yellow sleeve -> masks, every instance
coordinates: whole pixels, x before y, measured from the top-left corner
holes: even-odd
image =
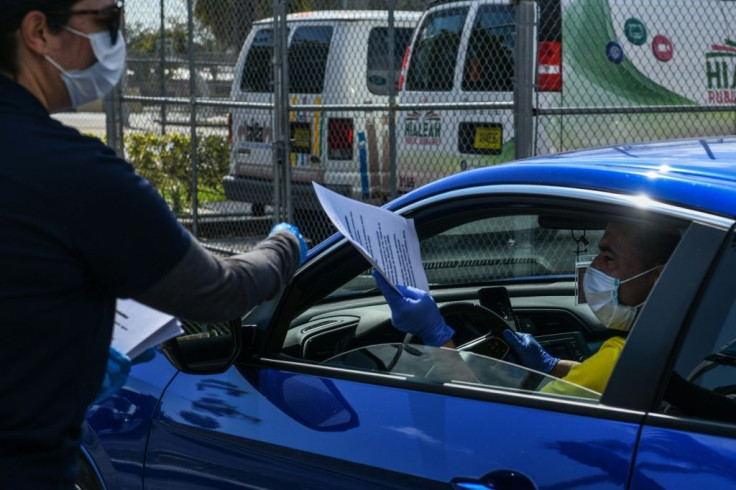
[[[596,353],[578,365],[574,366],[566,376],[562,379],[569,382],[583,386],[597,392],[602,393],[609,379],[618,358],[625,343],[625,339],[620,337],[612,337],[604,342]]]
[[[609,379],[618,358],[625,343],[625,339],[620,337],[612,337],[604,342],[596,353],[581,363],[573,367],[566,376],[562,378],[563,380],[589,389],[597,392],[602,393]],[[542,389],[543,392],[565,394],[565,387],[563,383],[551,383]]]

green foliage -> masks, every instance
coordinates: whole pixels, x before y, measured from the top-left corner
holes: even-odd
[[[192,201],[193,191],[192,165],[191,160],[192,148],[190,134],[179,134],[129,133],[124,136],[126,158],[134,167],[137,172],[153,184],[165,198],[175,213],[180,213],[188,209]],[[205,200],[211,201],[224,199],[224,191],[222,187],[222,178],[229,170],[229,151],[226,139],[222,136],[210,135],[197,136],[196,159],[198,201]]]

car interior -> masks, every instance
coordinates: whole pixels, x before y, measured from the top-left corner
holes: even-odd
[[[413,381],[456,382],[466,379],[453,368],[438,378],[444,364],[454,364],[459,353],[465,365],[484,364],[470,376],[470,382],[516,390],[539,391],[554,378],[518,366],[500,332],[506,328],[532,334],[554,356],[580,362],[592,354],[615,332],[602,326],[584,302],[579,282],[585,267],[598,252],[597,246],[608,220],[644,220],[683,228],[687,223],[628,209],[541,199],[514,203],[500,198],[497,203],[486,198],[463,199],[406,215],[415,220],[424,266],[432,294],[448,324],[456,330],[454,354],[436,354],[441,348],[429,348],[392,327],[390,310],[377,287],[367,261],[346,241],[337,244],[297,275],[269,322],[269,351],[278,359],[404,376]],[[596,399],[598,394],[581,388],[575,396]],[[245,320],[258,323],[258,312]],[[505,373],[487,378],[488,371]]]

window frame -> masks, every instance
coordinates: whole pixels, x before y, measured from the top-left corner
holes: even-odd
[[[707,282],[711,268],[732,223],[722,228],[701,222],[694,221],[687,230],[661,274],[657,283],[640,314],[636,326],[630,334],[602,398],[603,404],[615,400],[625,408],[646,412],[651,412],[661,399],[680,338],[687,329],[693,309],[698,307],[697,300],[702,288]]]
[[[403,379],[395,376],[335,368],[298,360],[280,357],[280,351],[292,320],[305,311],[302,305],[327,294],[318,287],[321,272],[327,263],[333,276],[357,274],[369,266],[345,239],[339,239],[323,249],[319,256],[302,268],[280,298],[271,301],[265,310],[258,311],[246,320],[257,324],[262,333],[259,354],[245,362],[260,367],[296,371],[315,375],[413,390],[434,392],[449,396],[493,401],[510,405],[518,405],[639,423],[644,420],[645,410],[630,410],[626,395],[618,391],[615,396],[605,391],[600,404],[588,405],[569,400],[505,392],[491,388],[474,389],[448,384],[439,386],[407,384]],[[692,223],[699,220],[711,224],[703,226],[725,233],[722,229],[724,223],[734,224],[732,220],[657,202],[649,202],[644,211],[640,197],[598,191],[533,185],[487,185],[479,187],[449,191],[404,206],[396,212],[414,220],[420,237],[425,234],[433,221],[447,219],[447,213],[454,207],[456,213],[469,212],[468,203],[475,203],[477,209],[481,204],[498,214],[500,207],[524,209],[547,209],[551,204],[556,211],[582,212],[590,216],[599,216],[602,211],[607,217],[627,217],[656,216],[658,221],[671,219],[680,222]],[[361,300],[366,305],[378,304],[382,299],[379,295]],[[657,383],[647,387],[649,396],[655,397]],[[336,278],[334,284],[343,279]]]
[[[677,413],[673,416],[663,413],[662,407],[666,406],[665,393],[672,377],[679,370],[691,370],[694,364],[704,360],[703,352],[710,352],[722,335],[726,326],[725,321],[736,306],[736,288],[733,287],[736,280],[733,275],[733,266],[736,262],[736,227],[731,229],[721,242],[717,256],[708,271],[706,279],[696,296],[686,323],[675,340],[675,346],[664,373],[658,395],[653,404],[650,420],[655,426],[710,433],[720,435],[728,434],[732,437],[736,437],[736,421],[728,422]],[[731,326],[733,337],[736,338],[736,328]]]

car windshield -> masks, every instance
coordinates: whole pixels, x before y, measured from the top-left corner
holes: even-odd
[[[327,360],[324,364],[340,367],[354,368],[405,377],[413,382],[441,384],[448,383],[488,386],[522,392],[552,395],[556,397],[564,396],[593,401],[599,400],[600,394],[591,390],[527,368],[501,360],[466,351],[412,344],[391,343],[368,346],[346,352]]]
[[[584,229],[590,226],[577,225],[575,221],[553,220],[544,216],[530,214],[497,216],[451,225],[442,231],[431,236],[419,237],[422,260],[429,284],[433,287],[480,284],[492,281],[541,280],[563,276],[574,277],[576,257],[598,253],[597,245],[603,231]],[[337,295],[375,290],[375,284],[369,269],[349,281],[332,294]]]

